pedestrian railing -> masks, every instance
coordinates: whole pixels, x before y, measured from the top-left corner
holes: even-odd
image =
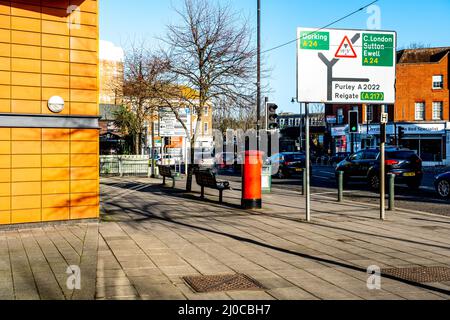
[[[151,176],[151,161],[149,156],[137,156],[119,155],[117,156],[100,156],[100,175],[103,176]]]

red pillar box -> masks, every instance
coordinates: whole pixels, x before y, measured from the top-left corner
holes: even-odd
[[[262,209],[262,174],[263,158],[264,152],[260,151],[245,151],[245,160],[243,165],[242,176],[242,209]]]

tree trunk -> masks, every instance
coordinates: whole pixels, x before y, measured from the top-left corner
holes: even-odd
[[[136,134],[134,139],[135,139],[134,143],[135,147],[135,155],[140,155],[140,135],[138,134]]]
[[[194,171],[195,167],[195,136],[194,139],[191,139],[190,146],[190,162],[188,166],[188,171],[186,185],[186,189],[188,192],[192,191],[192,187]]]
[[[197,123],[196,127],[190,142],[191,149],[190,152],[190,163],[189,165],[187,178],[186,185],[186,189],[188,192],[192,191],[192,182],[195,168],[197,167],[197,164],[195,164],[195,145],[198,134],[199,127],[200,129],[201,127],[201,123],[202,115],[200,110],[204,110],[202,109],[201,108],[198,112]]]

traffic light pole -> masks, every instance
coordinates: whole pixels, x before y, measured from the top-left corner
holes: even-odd
[[[265,97],[265,102],[264,106],[265,110],[265,130],[268,131],[269,131],[269,118],[268,105],[268,101],[269,101],[268,97]]]
[[[257,117],[257,122],[256,126],[257,134],[257,150],[260,151],[260,137],[259,132],[261,125],[261,0],[257,0],[257,105],[256,109]]]

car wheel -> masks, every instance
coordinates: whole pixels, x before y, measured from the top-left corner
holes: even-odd
[[[445,198],[450,198],[450,182],[447,180],[443,180],[445,179],[441,180],[437,183],[437,191],[440,197]]]
[[[283,174],[282,170],[279,170],[277,174],[276,175],[275,174],[276,178],[280,179],[284,179],[285,175]]]
[[[378,175],[377,174],[373,174],[369,176],[368,183],[369,187],[373,190],[379,190],[380,186],[380,179]]]

